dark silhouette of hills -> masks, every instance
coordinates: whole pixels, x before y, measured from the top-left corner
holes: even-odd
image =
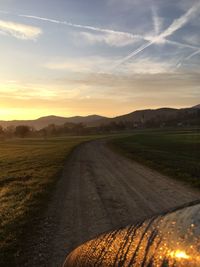
[[[197,109],[200,109],[200,104],[196,105],[191,108]]]
[[[4,121],[0,121],[0,125],[4,128],[8,127],[9,126],[13,126],[15,127],[19,125],[25,125],[33,127],[38,130],[48,126],[48,125],[53,124],[58,125],[62,125],[66,123],[82,123],[87,126],[89,123],[96,122],[99,120],[103,119],[107,119],[106,117],[98,116],[98,115],[80,116],[71,117],[67,118],[68,117],[63,117],[51,115],[51,116],[42,117],[35,120],[22,120]]]
[[[97,127],[101,125],[105,125],[103,126],[114,124],[123,124],[127,126],[129,123],[130,127],[148,126],[160,126],[163,124],[168,123],[170,127],[170,122],[174,125],[178,124],[185,123],[189,124],[195,120],[197,120],[197,115],[199,119],[199,115],[200,105],[196,105],[196,106],[188,108],[177,109],[173,108],[165,108],[153,109],[139,110],[123,115],[112,118],[101,119],[97,121],[89,123],[89,126]]]
[[[90,125],[91,126],[97,126],[101,124],[106,124],[124,122],[122,123],[131,122],[135,122],[135,123],[139,122],[143,122],[151,119],[156,117],[175,116],[177,109],[167,108],[161,108],[155,110],[151,109],[143,110],[139,110],[123,115],[112,118],[108,118],[99,120],[95,122],[91,122]]]
[[[81,116],[69,117],[69,118],[51,115],[51,116],[42,117],[38,119],[34,120],[24,120],[4,121],[0,121],[0,125],[4,128],[11,126],[25,125],[33,127],[37,130],[44,128],[52,124],[59,126],[63,125],[67,123],[78,124],[83,124],[86,128],[97,127],[106,127],[108,126],[112,128],[116,125],[116,128],[126,128],[149,127],[171,126],[182,125],[200,125],[200,104],[197,105],[189,108],[176,109],[174,108],[166,108],[153,109],[139,110],[123,115],[112,118],[109,118],[97,115]]]

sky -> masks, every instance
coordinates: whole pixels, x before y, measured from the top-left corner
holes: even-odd
[[[165,107],[189,107],[200,103],[200,0],[79,0],[0,0],[0,120],[25,119],[32,119],[49,115],[70,116],[96,114],[112,117],[141,109]]]

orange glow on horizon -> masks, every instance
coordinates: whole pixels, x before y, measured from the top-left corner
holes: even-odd
[[[177,250],[176,251],[172,251],[170,254],[170,255],[172,258],[181,259],[190,259],[190,256],[186,254],[186,252],[185,251]]]
[[[58,116],[69,117],[74,115],[68,114],[61,114],[63,113],[59,112],[60,113],[54,112],[50,109],[49,110],[47,109],[44,110],[31,108],[32,109],[28,109],[8,108],[2,108],[4,109],[0,109],[0,121],[4,121],[19,120],[33,120],[37,119],[41,117],[52,115]]]

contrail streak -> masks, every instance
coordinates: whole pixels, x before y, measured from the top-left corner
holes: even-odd
[[[181,28],[191,19],[199,12],[200,4],[200,2],[190,8],[184,15],[179,18],[174,20],[172,24],[158,37],[163,38],[165,38],[172,35],[175,32]]]
[[[154,29],[155,34],[158,35],[160,33],[162,24],[160,18],[158,16],[157,12],[157,8],[154,6],[152,6],[152,17]]]
[[[172,41],[165,39],[167,37],[171,35],[176,31],[186,24],[193,16],[198,10],[200,7],[200,3],[196,4],[198,5],[195,5],[190,9],[182,16],[174,21],[165,31],[158,35],[150,38],[140,35],[135,35],[131,33],[127,32],[118,31],[102,28],[85,25],[82,25],[69,22],[65,21],[62,21],[54,19],[30,15],[21,14],[17,16],[39,20],[53,23],[66,25],[66,26],[78,28],[85,29],[93,31],[105,33],[122,35],[128,37],[128,38],[145,40],[150,42],[151,44],[156,43],[163,42],[167,42],[172,44],[176,44],[183,47],[186,47],[194,49],[199,49],[199,47],[197,47]],[[9,13],[6,11],[0,11],[1,12],[7,14]],[[157,24],[157,27],[155,28],[159,28]],[[142,45],[141,48],[143,47]]]
[[[123,59],[120,62],[117,66],[121,66],[120,65],[136,55],[141,52],[148,47],[155,43],[160,43],[171,42],[165,39],[181,28],[198,12],[199,12],[200,5],[200,1],[199,3],[193,6],[183,15],[179,18],[174,20],[170,26],[160,34],[157,36],[150,38],[152,39],[150,43],[147,44],[142,46],[138,49],[134,51]]]
[[[153,42],[149,42],[141,46],[126,57],[123,59],[117,64],[116,64],[114,68],[116,68],[131,58],[132,58],[141,52],[145,49],[153,44]]]
[[[151,44],[155,42],[159,42],[160,37],[163,33],[157,36],[150,37],[146,37],[141,35],[135,35],[129,32],[125,32],[112,30],[108,29],[90,26],[86,25],[82,25],[69,22],[65,21],[60,21],[60,20],[43,17],[36,16],[32,15],[20,14],[14,14],[20,17],[24,17],[26,18],[44,21],[50,22],[52,23],[66,25],[66,26],[78,28],[85,29],[93,31],[105,33],[116,34],[125,36],[129,38],[135,38],[147,41],[151,43]],[[164,41],[172,44],[188,48],[196,49],[200,49],[199,47],[191,46],[193,45],[184,44],[177,42],[164,39]],[[9,14],[11,13],[3,10],[0,10],[0,13]],[[171,25],[174,24],[173,22]],[[189,12],[188,10],[187,14]],[[170,25],[169,29],[171,27]],[[142,45],[141,49],[143,47]]]
[[[180,68],[182,66],[183,62],[188,60],[192,58],[194,56],[198,54],[200,54],[200,49],[196,51],[191,54],[190,55],[186,57],[181,61],[177,64],[177,68]]]
[[[195,50],[199,50],[200,48],[200,47],[188,44],[182,43],[179,42],[166,39],[165,40],[166,42],[170,44],[178,46],[184,48],[189,48]]]
[[[36,19],[37,20],[45,21],[53,23],[65,25],[71,27],[85,29],[98,32],[113,34],[116,34],[125,36],[129,38],[134,38],[143,39],[143,37],[139,35],[135,35],[128,32],[116,31],[108,29],[96,27],[86,25],[76,24],[70,22],[57,20],[48,18],[40,17],[31,15],[27,15],[21,14],[22,15],[17,15],[21,17]]]
[[[200,49],[195,52],[191,54],[187,57],[186,56],[186,60],[190,59],[194,56],[200,53]]]
[[[116,31],[114,30],[96,27],[85,25],[77,24],[65,21],[60,21],[60,20],[43,17],[36,16],[32,15],[20,14],[15,14],[16,16],[48,22],[52,23],[65,25],[71,27],[93,31],[101,33],[114,34],[124,36],[131,39],[138,39],[143,40],[149,42],[142,45],[120,61],[114,68],[119,66],[131,58],[135,57],[135,56],[143,51],[147,48],[154,44],[158,44],[167,43],[181,47],[186,48],[197,50],[190,55],[185,60],[192,58],[195,55],[200,53],[200,47],[194,46],[189,44],[185,44],[169,40],[165,38],[168,37],[181,28],[192,18],[199,12],[200,6],[200,2],[193,6],[183,15],[177,19],[175,19],[169,27],[157,36],[149,36],[135,35],[129,32]],[[153,14],[154,28],[157,33],[159,30],[159,23],[157,15],[156,10],[152,10]],[[7,14],[11,14],[11,13],[0,9],[0,13]]]

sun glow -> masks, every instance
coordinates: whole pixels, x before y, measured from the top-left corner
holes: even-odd
[[[14,108],[0,108],[0,120],[23,120],[36,119],[42,116],[48,116],[49,114],[49,110],[41,109],[37,109],[39,110],[32,108],[32,109]]]
[[[190,259],[190,256],[186,254],[186,252],[185,251],[177,250],[176,251],[172,251],[170,254],[171,257],[178,259]]]

